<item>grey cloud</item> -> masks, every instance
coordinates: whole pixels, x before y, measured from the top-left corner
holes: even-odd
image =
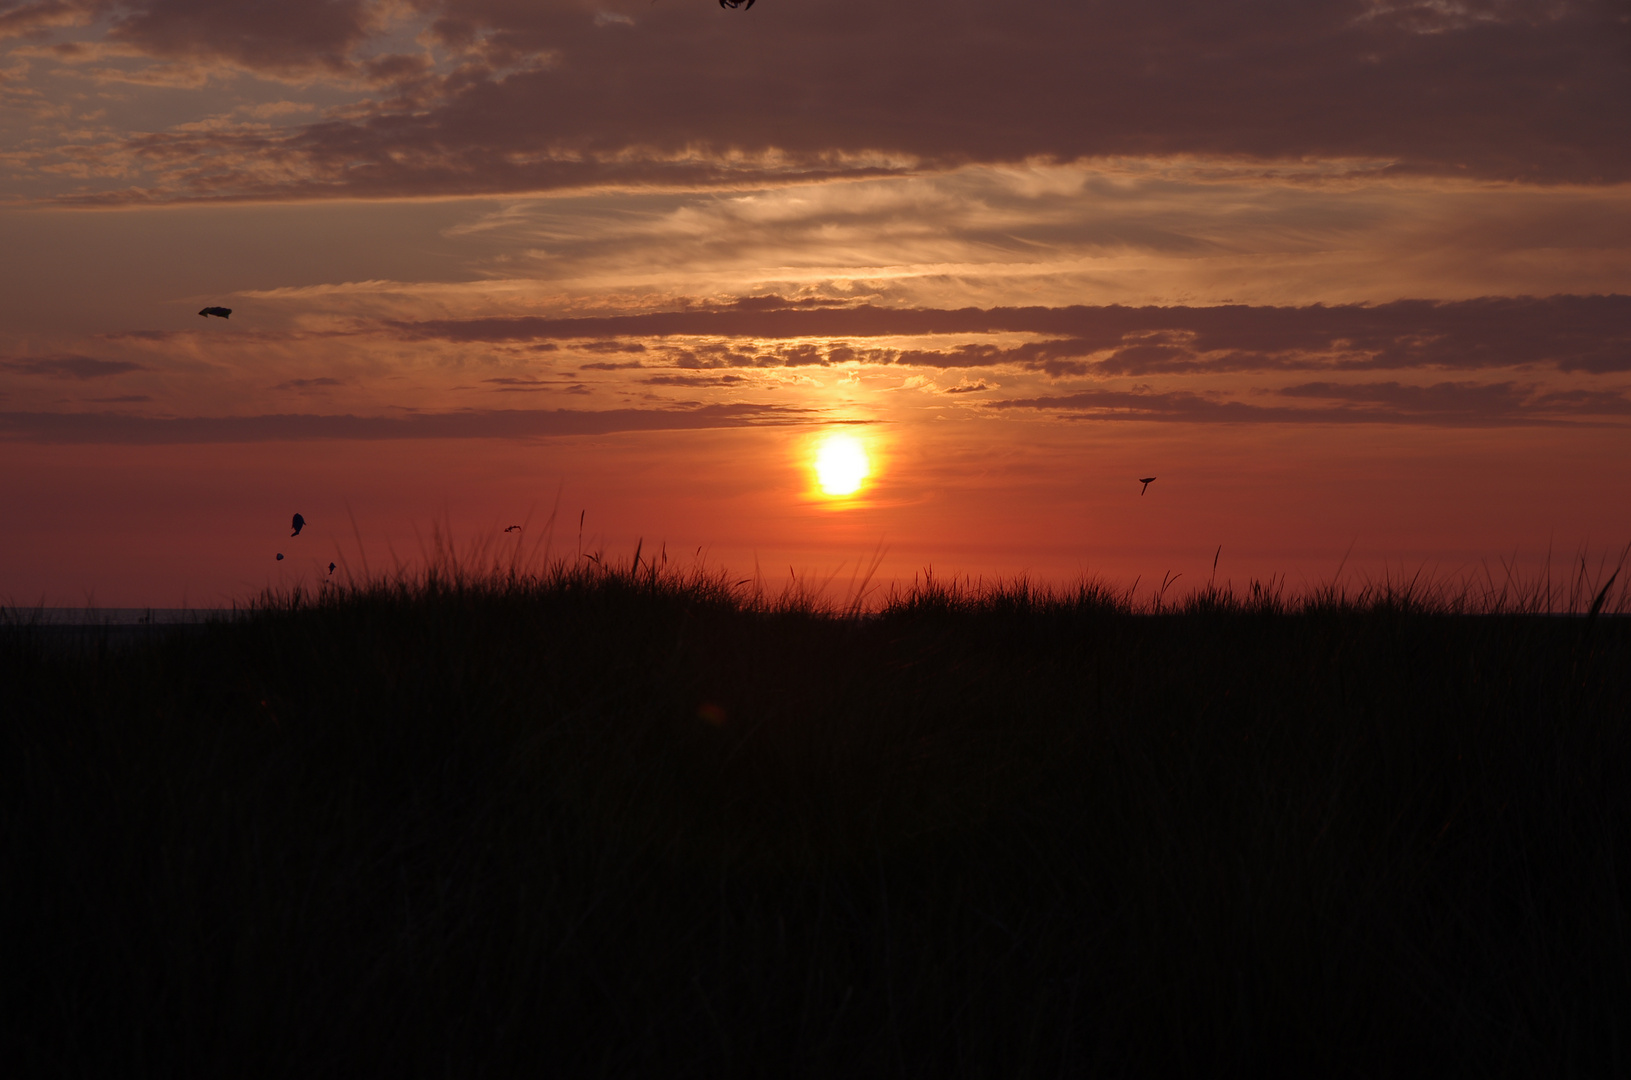
[[[495,387],[492,392],[499,393],[539,393],[551,391],[577,395],[588,395],[594,392],[584,384],[574,383],[552,383],[545,385],[510,385]]]
[[[387,331],[407,340],[489,342],[596,337],[695,338],[715,339],[667,346],[668,359],[680,367],[793,366],[853,361],[947,368],[975,368],[1011,364],[1056,375],[1138,375],[1162,373],[1292,370],[1484,369],[1543,365],[1567,372],[1605,373],[1631,370],[1631,295],[1488,298],[1460,301],[1407,300],[1375,305],[1159,307],[1088,306],[975,309],[887,308],[863,304],[838,309],[741,304],[632,315],[573,318],[522,317],[385,323]],[[1042,341],[1006,346],[975,342],[935,349],[896,350],[855,346],[855,337],[1000,333],[1051,335]],[[842,339],[823,351],[811,343],[783,344],[793,338]]]
[[[1631,400],[1626,394],[1615,391],[1597,391],[1580,389],[1537,394],[1532,401],[1538,407],[1559,412],[1575,412],[1591,415],[1622,415],[1631,414]]]
[[[1505,414],[1518,410],[1531,398],[1533,389],[1510,382],[1483,384],[1460,382],[1443,382],[1429,386],[1407,385],[1392,381],[1381,383],[1346,384],[1319,382],[1288,386],[1277,391],[1284,396],[1308,397],[1384,406],[1415,412]]]
[[[1050,411],[1101,420],[1189,422],[1277,422],[1286,423],[1376,421],[1386,419],[1379,413],[1366,413],[1345,409],[1311,409],[1253,405],[1242,402],[1221,400],[1187,391],[1158,392],[1147,390],[1090,390],[1072,394],[987,402],[984,407],[993,410],[1027,410]]]
[[[1322,407],[1293,407],[1257,404],[1186,391],[1094,389],[1071,394],[989,402],[984,407],[997,410],[1036,410],[1098,420],[1191,422],[1278,423],[1376,423],[1455,427],[1551,426],[1587,422],[1614,422],[1614,418],[1631,415],[1631,400],[1616,392],[1583,392],[1541,393],[1536,387],[1513,384],[1441,383],[1427,387],[1390,382],[1361,384],[1309,383],[1277,390],[1278,395],[1335,401],[1339,404]]]
[[[57,379],[87,380],[108,377],[145,369],[142,365],[125,361],[107,361],[79,355],[55,355],[33,359],[15,359],[0,363],[0,367],[20,373]]]
[[[600,9],[626,8],[632,23],[608,33],[591,5],[563,1],[425,0],[420,5],[451,67],[435,76],[410,70],[409,58],[377,62],[423,82],[412,92],[283,132],[154,133],[128,144],[162,174],[171,196],[289,197],[530,191],[610,184],[727,187],[804,177],[881,175],[979,162],[1114,156],[1353,161],[1355,169],[1508,179],[1597,182],[1631,179],[1631,71],[1624,6],[1602,0],[1554,0],[1548,3],[1377,4],[1358,0],[1174,0],[1116,5],[1067,0],[1031,0],[1022,8],[976,0],[805,0],[732,15],[704,3],[612,2]],[[126,0],[113,34],[159,56],[205,50],[253,67],[334,69],[352,65],[369,26],[362,0],[292,0],[285,6],[226,0]]]
[[[682,408],[587,410],[496,410],[447,413],[411,413],[405,416],[369,417],[342,415],[283,414],[236,417],[193,417],[169,419],[98,413],[0,412],[0,439],[51,444],[125,444],[148,445],[271,442],[329,439],[345,440],[523,438],[611,433],[624,431],[679,430],[806,424],[820,419],[815,410],[755,404],[722,404]]]
[[[36,0],[36,2],[25,2],[0,5],[0,40],[10,37],[35,35],[50,27],[75,24],[84,18],[83,5],[62,0]]]
[[[1535,384],[1499,383],[1445,382],[1424,386],[1390,382],[1354,384],[1319,382],[1287,386],[1276,392],[1284,396],[1317,398],[1388,407],[1412,412],[1445,415],[1459,413],[1493,416],[1531,414],[1565,414],[1583,416],[1610,416],[1631,414],[1631,400],[1619,391],[1572,390],[1543,392]]]
[[[731,374],[716,377],[700,376],[653,376],[641,380],[643,384],[694,387],[732,386],[747,383],[746,379],[742,376]]]
[[[319,377],[288,380],[272,388],[278,390],[302,390],[319,387],[330,387],[344,385],[343,381],[330,377]]]
[[[502,377],[495,377],[482,380],[483,384],[493,384],[493,392],[502,393],[536,393],[552,391],[583,395],[593,393],[589,388],[568,378]]]
[[[646,351],[646,346],[642,343],[613,340],[599,340],[575,343],[574,348],[580,351],[595,353],[641,353]]]
[[[114,18],[108,38],[158,57],[218,57],[256,70],[291,71],[314,69],[342,72],[351,68],[351,53],[369,36],[377,5],[366,0],[278,0],[274,3],[247,3],[239,0],[102,0],[84,5]]]

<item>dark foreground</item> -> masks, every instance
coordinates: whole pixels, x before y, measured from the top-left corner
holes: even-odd
[[[1631,619],[1431,615],[1397,602],[1286,611],[1200,603],[1181,613],[1134,615],[1092,592],[1051,606],[1014,594],[974,600],[924,594],[865,621],[740,608],[715,587],[569,575],[545,585],[372,591],[114,647],[64,647],[30,631],[0,631],[0,1067],[10,1076],[869,1076],[1274,1075],[1613,1076],[1631,1065],[1631,624]]]

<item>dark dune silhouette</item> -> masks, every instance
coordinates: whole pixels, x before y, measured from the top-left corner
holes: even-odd
[[[290,536],[298,536],[305,525],[305,520],[299,512],[294,514],[291,522],[293,531]]]
[[[1145,493],[1149,484],[1158,478],[1152,476],[1150,477],[1142,478],[1138,478],[1140,483],[1143,485],[1140,492],[1141,496]]]
[[[215,316],[223,318],[229,318],[233,309],[219,306],[209,306],[200,310],[198,313],[202,317]]]

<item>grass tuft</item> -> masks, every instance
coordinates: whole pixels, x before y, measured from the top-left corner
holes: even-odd
[[[906,587],[746,579],[665,552],[553,554],[545,539],[459,550],[435,533],[420,564],[262,595],[229,618],[144,636],[119,648],[69,648],[17,613],[0,630],[0,1058],[9,1075],[398,1075],[1027,1076],[1158,1073],[1620,1075],[1631,1065],[1621,1023],[1631,1000],[1630,888],[1618,873],[1631,862],[1631,639],[1622,557],[1554,586],[1489,575],[1428,583],[1420,575],[1289,594],[1282,581],[1147,590],[921,577]]]

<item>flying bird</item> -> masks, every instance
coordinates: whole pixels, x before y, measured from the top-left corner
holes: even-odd
[[[223,318],[229,318],[232,312],[230,308],[218,306],[208,306],[198,312],[199,316],[206,317],[211,316],[215,316]]]
[[[332,560],[328,567],[328,572],[331,576],[336,568],[336,565]]]
[[[276,553],[276,561],[282,561],[286,557],[281,553]]]
[[[745,4],[742,0],[720,0],[720,7],[725,8],[735,9],[740,6],[744,10],[751,8],[755,0],[745,0]]]
[[[293,515],[292,522],[292,531],[291,536],[298,536],[305,525],[305,520],[301,514],[297,512]]]
[[[512,525],[507,527],[503,531],[507,533],[521,530],[521,525]]]
[[[1141,496],[1145,493],[1149,484],[1157,479],[1156,477],[1152,476],[1150,477],[1142,478],[1138,478],[1139,482],[1143,485],[1140,492]]]

